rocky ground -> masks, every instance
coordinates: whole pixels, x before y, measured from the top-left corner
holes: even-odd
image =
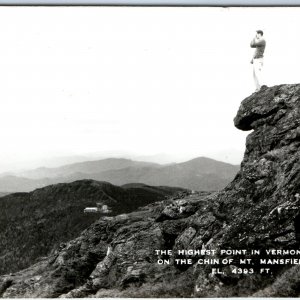
[[[224,190],[215,193],[188,195],[175,200],[170,199],[160,202],[154,203],[132,213],[99,219],[74,240],[61,245],[59,249],[29,268],[17,273],[0,277],[0,296],[5,297],[196,297],[234,297],[238,296],[279,297],[300,297],[300,279],[298,265],[272,265],[270,274],[260,274],[258,260],[254,258],[253,263],[254,274],[236,274],[230,271],[242,265],[232,254],[224,257],[235,259],[231,266],[222,264],[218,266],[224,274],[211,274],[211,266],[197,264],[194,257],[192,265],[179,265],[175,263],[176,256],[161,255],[160,259],[170,259],[171,264],[159,265],[155,253],[156,249],[168,249],[172,250],[189,249],[216,250],[213,259],[224,258],[219,255],[219,249],[259,249],[263,254],[265,249],[298,249],[300,237],[300,213],[299,209],[300,177],[300,85],[282,85],[268,88],[264,87],[243,101],[233,123],[241,130],[252,130],[247,138],[245,155],[239,172],[235,178]],[[251,257],[246,253],[245,258]]]

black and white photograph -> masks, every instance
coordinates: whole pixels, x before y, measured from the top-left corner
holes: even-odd
[[[0,54],[0,298],[247,298],[300,297],[300,7],[269,7],[99,6],[0,6],[1,47]]]

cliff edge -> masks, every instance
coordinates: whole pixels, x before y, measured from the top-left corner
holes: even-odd
[[[182,199],[175,199],[154,203],[132,213],[99,219],[77,238],[63,245],[49,256],[29,268],[17,273],[0,277],[0,296],[5,297],[197,297],[240,297],[244,296],[277,297],[300,297],[299,287],[300,281],[298,265],[284,264],[274,264],[266,266],[271,270],[268,274],[258,272],[263,267],[259,261],[268,249],[285,250],[299,249],[300,238],[300,84],[265,87],[242,102],[234,122],[237,129],[253,131],[247,137],[245,154],[239,172],[233,181],[223,190],[217,193],[192,195]],[[219,263],[220,273],[212,274],[210,265],[198,264],[194,256],[190,265],[179,265],[174,263],[177,255],[162,255],[161,259],[169,259],[171,264],[158,265],[156,249],[170,249],[174,253],[181,249],[190,249],[207,250],[202,259],[233,259],[232,265]],[[245,268],[236,257],[228,252],[225,257],[219,255],[219,249],[248,250],[243,258],[252,260],[250,267],[254,270],[253,274],[239,274],[231,271],[235,268]],[[251,248],[260,251],[261,255],[255,258],[250,255]],[[210,256],[208,250],[216,250],[216,254]]]

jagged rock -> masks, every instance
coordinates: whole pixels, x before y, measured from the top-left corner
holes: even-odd
[[[172,203],[166,206],[160,214],[156,219],[157,222],[161,222],[167,220],[173,220],[183,218],[185,218],[195,213],[198,207],[194,205],[188,201],[183,199],[178,200],[177,196]]]
[[[181,218],[182,217],[181,214],[180,207],[175,203],[173,203],[165,207],[161,214],[156,220],[159,221],[169,220]]]
[[[99,220],[86,230],[76,239],[67,243],[59,250],[35,265],[12,276],[0,278],[0,287],[3,297],[192,297],[239,297],[255,295],[264,296],[299,296],[300,277],[296,276],[300,268],[289,266],[271,266],[272,276],[257,273],[250,275],[230,274],[231,268],[240,267],[239,261],[234,261],[231,267],[225,264],[217,265],[224,274],[212,274],[210,265],[204,265],[193,263],[187,268],[179,268],[167,262],[173,260],[170,254],[156,254],[156,250],[177,250],[182,247],[202,250],[225,249],[285,249],[299,248],[300,240],[300,103],[300,85],[282,85],[269,88],[264,87],[243,101],[234,121],[237,128],[244,130],[253,130],[247,137],[245,155],[239,172],[233,181],[222,191],[206,195],[195,194],[182,199],[157,202],[127,215]],[[253,259],[253,269],[258,268],[257,260]],[[212,258],[217,259],[221,258],[218,252]],[[292,285],[289,281],[284,278],[294,278]],[[158,258],[166,264],[158,264]],[[226,258],[234,257],[226,254]]]
[[[4,276],[4,277],[0,279],[0,296],[4,295],[3,294],[9,286],[11,286],[13,282],[13,279],[12,278],[8,276]]]
[[[188,249],[189,245],[196,233],[196,231],[193,227],[189,227],[176,239],[174,248],[181,249]]]
[[[218,235],[217,243],[223,247],[238,248],[256,248],[261,249],[271,247],[280,249],[297,246],[296,234],[297,226],[292,225],[299,212],[299,200],[294,196],[300,189],[300,170],[299,159],[300,159],[298,130],[300,123],[300,85],[283,85],[263,89],[244,100],[234,121],[236,126],[243,130],[255,130],[247,137],[246,150],[239,174],[229,187],[219,194],[216,201],[219,202],[230,195],[231,200],[227,201],[224,208],[229,217],[230,229],[220,228]],[[214,278],[211,283],[196,294],[200,296],[213,294],[220,295],[220,293],[211,293],[208,289],[216,284]],[[211,278],[202,273],[197,280],[198,285],[202,282],[210,282]],[[240,288],[239,295],[247,295],[246,291]],[[261,280],[262,285],[267,284],[268,280]],[[252,291],[248,290],[248,296]],[[221,282],[225,279],[219,278]],[[237,200],[242,196],[241,201]],[[234,209],[231,203],[235,205]]]

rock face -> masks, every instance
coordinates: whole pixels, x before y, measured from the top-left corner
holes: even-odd
[[[176,257],[163,254],[158,257],[154,251],[158,249],[169,249],[174,251],[184,249],[218,250],[223,249],[259,249],[263,254],[265,249],[275,249],[282,250],[299,248],[300,234],[300,85],[282,85],[269,88],[263,88],[243,101],[234,121],[236,127],[242,130],[253,130],[247,138],[245,155],[239,172],[233,181],[222,191],[206,195],[202,194],[187,196],[183,199],[168,200],[151,204],[138,211],[99,220],[86,230],[76,239],[64,245],[49,257],[18,273],[0,277],[0,296],[5,297],[180,297],[232,297],[236,296],[283,297],[298,297],[300,281],[298,265],[269,265],[272,274],[261,274],[257,271],[261,266],[253,259],[254,274],[235,274],[230,271],[236,267],[241,267],[240,262],[236,261],[230,266],[222,264],[218,266],[224,274],[211,275],[211,266],[197,264],[195,259],[191,265],[177,265],[175,261]],[[158,258],[168,260],[172,263],[160,265],[156,262]],[[221,258],[217,251],[213,259]],[[225,258],[235,258],[228,254]]]

